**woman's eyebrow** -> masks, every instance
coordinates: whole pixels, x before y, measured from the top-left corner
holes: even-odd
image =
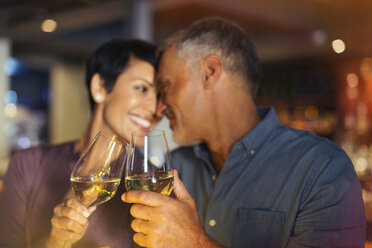
[[[152,87],[154,86],[154,83],[150,81],[149,81],[146,79],[140,77],[138,78],[134,78],[133,81],[139,80],[144,82],[148,84]]]

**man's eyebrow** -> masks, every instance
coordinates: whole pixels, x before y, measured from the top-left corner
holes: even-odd
[[[157,78],[156,83],[158,85],[164,85],[168,83],[169,83],[169,81],[163,78],[159,78],[161,77]]]

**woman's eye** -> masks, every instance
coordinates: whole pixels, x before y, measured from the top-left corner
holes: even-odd
[[[137,90],[144,93],[145,92],[147,91],[147,87],[137,86],[136,89]]]

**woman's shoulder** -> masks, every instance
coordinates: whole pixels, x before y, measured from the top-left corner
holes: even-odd
[[[64,157],[73,152],[73,147],[75,142],[68,142],[64,143],[50,145],[44,144],[37,145],[23,150],[18,151],[11,157],[10,164],[16,164],[20,165],[32,162],[33,165],[37,166],[41,160],[44,160],[45,158],[49,158]]]
[[[22,158],[25,157],[36,157],[44,155],[49,153],[53,153],[58,152],[58,153],[71,152],[73,148],[75,142],[65,142],[67,143],[53,144],[41,144],[33,146],[29,148],[17,151],[13,156],[14,157]]]

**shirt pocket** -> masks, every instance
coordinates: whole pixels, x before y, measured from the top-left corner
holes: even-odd
[[[281,211],[274,211],[263,209],[256,209],[240,208],[238,210],[237,223],[235,227],[232,247],[241,248],[247,247],[264,248],[279,248],[281,244],[281,237],[284,230],[284,225],[286,217],[286,213]]]

